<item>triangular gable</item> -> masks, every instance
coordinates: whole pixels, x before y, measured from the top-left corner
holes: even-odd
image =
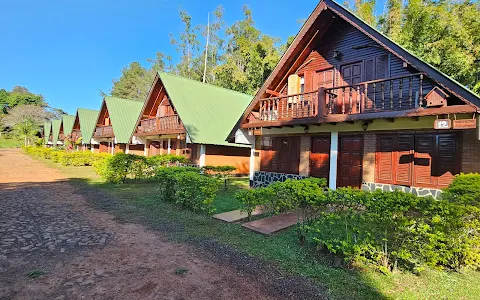
[[[78,108],[76,114],[74,123],[73,130],[80,130],[82,135],[82,144],[90,144],[91,139],[95,130],[97,119],[100,111],[94,110]]]
[[[44,133],[44,140],[45,144],[47,144],[49,140],[49,138],[51,131],[51,122],[45,122],[44,125],[44,129],[43,127]]]
[[[71,134],[72,132],[75,119],[75,116],[67,115],[63,115],[62,118],[62,129],[65,136],[67,136]]]
[[[103,126],[105,118],[110,118],[112,127],[115,137],[117,143],[125,144],[129,143],[135,129],[136,122],[143,106],[143,102],[108,96],[103,99],[100,112],[97,119],[96,126]]]
[[[301,29],[290,46],[284,54],[275,68],[259,90],[229,135],[231,139],[242,122],[247,119],[260,99],[265,98],[278,92],[269,90],[273,86],[281,86],[281,82],[286,80],[290,74],[294,73],[296,67],[300,67],[298,63],[303,61],[308,55],[308,46],[312,40],[324,34],[334,19],[339,17],[367,36],[379,45],[420,72],[425,73],[429,79],[449,92],[454,95],[462,101],[478,109],[480,106],[480,98],[474,93],[467,88],[420,59],[388,38],[372,27],[367,24],[343,7],[332,0],[323,0],[318,4]]]
[[[62,120],[60,119],[56,119],[51,121],[52,125],[52,142],[55,146],[56,145],[58,140],[61,129],[62,124]]]

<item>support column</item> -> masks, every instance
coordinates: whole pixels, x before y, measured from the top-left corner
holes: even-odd
[[[91,143],[91,152],[94,153],[95,152],[94,149],[95,148],[93,143],[92,145]]]
[[[255,152],[256,154],[255,147],[255,138],[254,136],[251,142],[250,158],[249,165],[249,172],[250,182],[250,186],[253,186],[253,183],[255,171]]]
[[[144,156],[148,156],[148,152],[149,148],[150,144],[149,146],[149,142],[150,141],[146,140],[144,146]]]
[[[114,155],[115,153],[115,144],[113,140],[111,142],[111,147],[112,151],[111,149],[111,154]]]
[[[338,148],[338,132],[331,132],[331,139],[330,160],[329,181],[329,188],[334,190],[336,189],[337,177],[337,170]]]
[[[171,138],[168,138],[168,141],[167,154],[170,154],[171,152]]]
[[[128,154],[129,154],[129,144],[126,144],[125,153]]]
[[[199,163],[200,167],[204,167],[205,166],[206,158],[206,145],[202,145],[204,144],[200,145],[200,154]]]

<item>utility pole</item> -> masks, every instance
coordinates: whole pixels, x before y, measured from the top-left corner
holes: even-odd
[[[207,15],[207,31],[206,42],[205,55],[204,66],[203,81],[201,82],[205,83],[206,81],[207,63],[208,55],[209,37],[209,12]]]

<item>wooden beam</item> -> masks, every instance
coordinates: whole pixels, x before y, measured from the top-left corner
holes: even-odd
[[[268,89],[267,88],[266,93],[267,93],[276,97],[281,97],[281,94],[278,92]]]

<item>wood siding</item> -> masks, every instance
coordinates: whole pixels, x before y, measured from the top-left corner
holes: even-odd
[[[300,154],[300,137],[267,137],[271,142],[267,145],[262,145],[260,170],[264,171],[280,173],[295,174],[299,174]]]

